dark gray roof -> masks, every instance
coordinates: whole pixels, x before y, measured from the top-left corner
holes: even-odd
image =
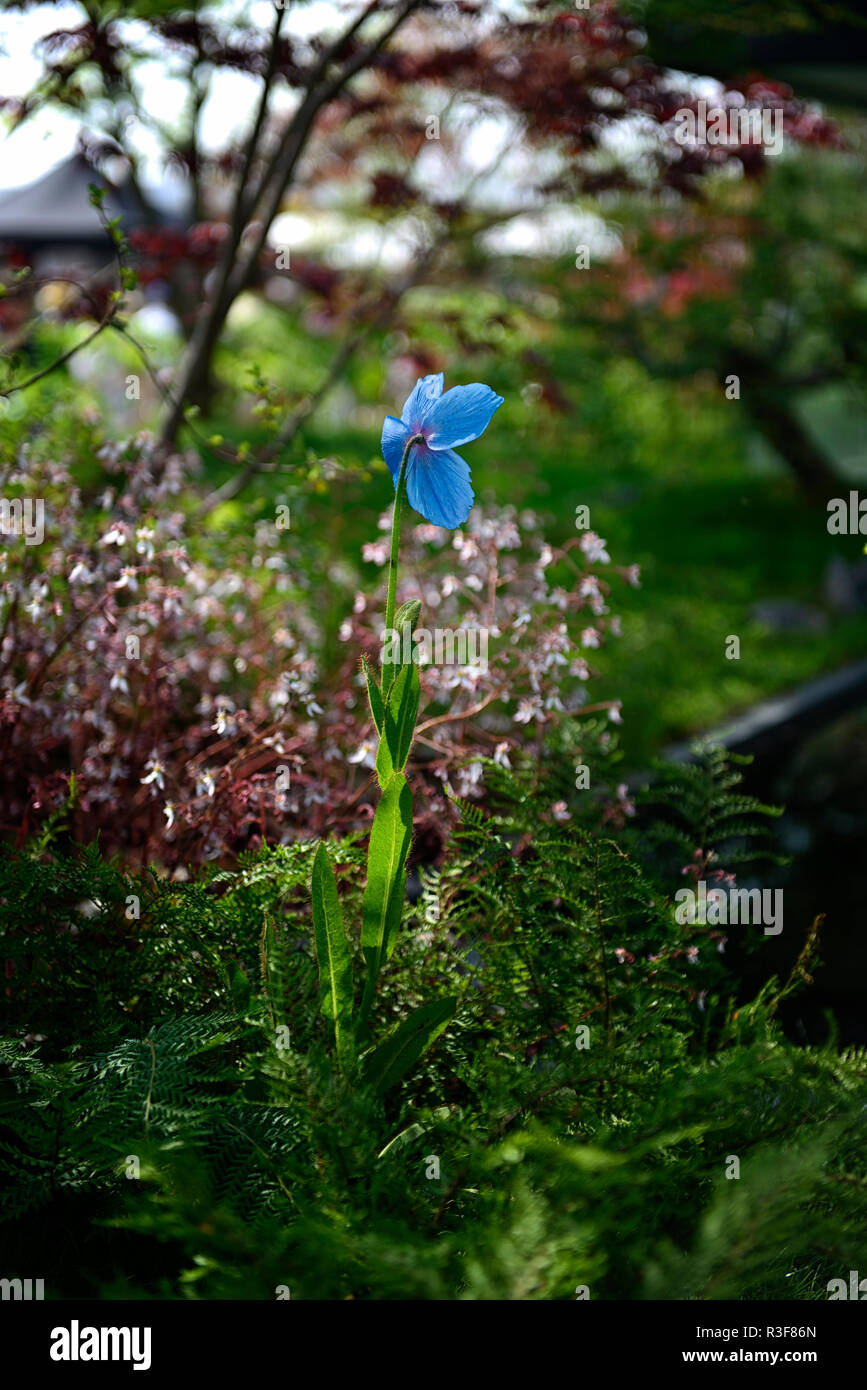
[[[108,217],[120,216],[125,229],[143,224],[145,215],[138,198],[126,189],[116,189],[96,170],[82,154],[76,153],[32,183],[0,194],[0,241],[30,244],[80,244],[105,245],[106,239],[97,211],[90,202],[89,184],[108,188],[103,208]]]

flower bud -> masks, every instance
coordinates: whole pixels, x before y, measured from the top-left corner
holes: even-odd
[[[403,603],[396,613],[394,624],[396,631],[402,634],[404,627],[408,623],[412,633],[419,619],[421,604],[420,600],[416,599]]]

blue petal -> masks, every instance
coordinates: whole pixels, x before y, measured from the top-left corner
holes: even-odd
[[[386,416],[383,426],[381,447],[383,456],[389,468],[396,487],[399,474],[400,466],[404,448],[410,433],[406,425],[401,421],[392,416]]]
[[[407,497],[412,507],[431,523],[449,529],[455,529],[465,522],[473,505],[474,496],[470,481],[470,470],[463,458],[449,450],[433,451],[423,445],[413,447],[407,471]]]
[[[444,377],[442,373],[426,375],[417,381],[416,385],[404,405],[402,413],[402,421],[415,433],[419,432],[432,406],[442,394]]]
[[[437,399],[428,411],[425,422],[425,431],[430,447],[439,450],[452,449],[477,438],[484,432],[494,413],[504,401],[488,386],[479,383],[453,387]]]

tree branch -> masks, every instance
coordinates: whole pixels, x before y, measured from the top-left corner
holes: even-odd
[[[163,444],[172,444],[183,421],[185,403],[210,361],[230,306],[250,282],[293,173],[321,108],[355,75],[367,65],[422,0],[404,0],[391,23],[378,36],[358,52],[333,78],[323,81],[324,73],[369,16],[379,8],[379,0],[372,0],[322,56],[309,78],[306,95],[292,118],[283,141],[273,155],[249,200],[239,188],[232,224],[233,232],[227,239],[218,284],[208,308],[193,335],[181,369],[181,380],[175,393],[176,405],[168,411],[157,432]],[[246,252],[236,260],[246,217],[253,215],[264,197],[266,203],[258,219],[259,231]],[[260,136],[257,132],[256,144],[250,143],[250,167],[254,161]],[[235,231],[240,219],[241,233]]]

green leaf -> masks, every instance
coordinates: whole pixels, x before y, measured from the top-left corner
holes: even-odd
[[[391,689],[385,709],[384,724],[377,753],[376,764],[377,775],[382,789],[386,787],[394,773],[403,771],[410,751],[420,700],[420,683],[418,670],[414,663],[401,668]]]
[[[414,1011],[408,1018],[394,1028],[378,1046],[364,1060],[364,1080],[378,1090],[385,1091],[407,1071],[445,1028],[454,1015],[458,1001],[454,998],[445,998],[422,1006]]]
[[[378,735],[382,734],[384,714],[382,694],[375,678],[364,656],[362,656],[362,668],[367,684],[368,698],[371,712]]]
[[[312,879],[312,899],[314,938],[320,986],[320,1009],[324,1017],[333,1020],[338,1057],[344,1057],[351,1038],[350,1028],[353,1004],[353,984],[351,964],[333,869],[324,844],[320,843],[314,859]]]
[[[235,1011],[240,1015],[246,1014],[249,1009],[252,995],[252,989],[251,984],[245,972],[236,962],[230,961],[227,967],[227,975],[231,1000]]]
[[[378,1152],[377,1157],[381,1159],[390,1153],[397,1152],[413,1139],[418,1138],[426,1133],[426,1126],[416,1121],[401,1131]]]
[[[373,821],[368,852],[368,878],[362,906],[362,948],[369,969],[361,1009],[362,1021],[366,1019],[372,1002],[374,989],[383,961],[392,953],[405,897],[405,865],[412,834],[412,795],[403,773],[395,773],[382,795]]]

